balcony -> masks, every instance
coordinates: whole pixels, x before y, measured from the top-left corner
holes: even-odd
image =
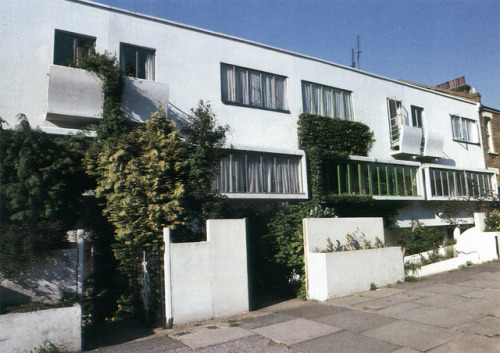
[[[441,133],[436,131],[426,130],[425,133],[423,151],[423,157],[434,158],[439,158],[442,156],[444,139],[444,135]]]
[[[423,133],[421,128],[414,127],[403,125],[399,127],[399,139],[392,143],[393,147],[398,149],[391,154],[394,156],[421,156],[421,149]]]
[[[54,65],[50,65],[49,70],[48,103],[46,119],[63,128],[79,128],[89,124],[98,122],[102,117],[102,109],[104,98],[101,86],[102,82],[95,74],[79,69]],[[135,122],[143,122],[162,105],[167,108],[169,88],[168,84],[129,77],[124,77],[124,89],[122,96],[122,108],[126,117]]]

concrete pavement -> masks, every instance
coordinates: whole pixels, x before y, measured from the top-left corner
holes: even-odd
[[[438,353],[443,352],[500,352],[500,262],[493,262],[422,278],[417,282],[408,282],[323,302],[291,300],[234,318],[194,324],[167,330],[159,330],[154,335],[128,343],[103,348],[99,351],[108,353],[149,352],[157,353],[164,352],[186,353],[191,352],[260,352],[281,353],[302,352],[306,353],[327,352],[395,352],[399,353],[422,352]]]

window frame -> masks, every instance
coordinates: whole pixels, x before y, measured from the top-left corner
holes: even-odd
[[[303,80],[301,82],[303,113],[313,114],[326,117],[335,118],[348,121],[355,121],[353,103],[353,93],[352,91],[317,83],[311,81]],[[312,102],[314,98],[313,91],[315,85],[320,88],[320,102],[318,102],[318,112],[313,111],[314,109],[307,110],[306,97],[305,93],[308,88],[311,92],[311,102],[310,106],[312,109],[315,105]],[[342,114],[337,113],[340,109],[337,108],[334,96],[335,91],[340,91],[342,94],[341,105],[342,103]],[[331,110],[332,114],[330,116],[327,112],[328,110],[325,95],[326,90],[330,90],[332,94],[331,98],[332,102]],[[346,96],[348,97],[349,105],[349,109],[346,104]]]
[[[491,122],[491,117],[485,116],[484,117],[485,131],[485,135],[487,143],[487,150],[489,154],[493,154],[495,155],[499,154],[495,151],[495,143],[494,143],[492,127]]]
[[[411,110],[411,122],[413,127],[419,128],[423,129],[424,111],[424,108],[417,106],[412,105],[410,106]],[[415,117],[415,112],[419,112],[419,116]]]
[[[281,75],[259,70],[221,62],[220,67],[221,100],[224,104],[278,112],[290,114],[287,98],[288,90],[288,77]],[[281,108],[274,108],[265,106],[265,98],[263,93],[266,89],[262,79],[263,75],[273,76],[272,86],[274,87],[275,105],[278,106],[277,87],[278,78],[283,83]],[[234,93],[234,100],[229,99],[231,89],[224,80],[225,68],[231,68],[233,72],[234,82]],[[246,94],[242,94],[238,89],[242,84],[237,73],[241,73],[246,72],[245,76],[247,82],[245,86],[248,91]],[[259,89],[252,89],[252,82],[250,78],[251,74],[256,75],[258,74],[260,78],[259,83]],[[258,91],[260,92],[260,104],[252,104],[250,101],[252,94]],[[238,98],[241,93],[242,100],[248,99],[248,103],[238,101]],[[244,90],[246,88],[240,87]]]
[[[480,143],[480,138],[479,125],[477,120],[472,119],[461,116],[458,114],[450,114],[450,118],[452,133],[452,137],[454,141],[462,143],[472,144],[479,145]],[[470,124],[475,127],[475,131],[473,132],[469,130],[465,124]],[[475,135],[477,141],[471,141],[470,138]],[[455,123],[456,120],[458,123],[458,127]],[[457,126],[458,128],[459,131],[457,131]]]
[[[77,66],[79,60],[84,57],[95,51],[95,49],[97,38],[93,36],[78,33],[57,29],[56,28],[54,32],[53,59],[53,64],[60,66],[73,67]],[[65,64],[60,61],[64,58],[60,58],[61,54],[60,53],[61,47],[58,48],[58,43],[60,47],[63,44],[58,41],[58,35],[72,37],[73,45],[72,54],[72,58]],[[78,50],[84,46],[78,46],[76,42],[80,40],[92,42],[91,46],[86,47],[88,53],[82,53],[80,56]]]
[[[120,67],[123,71],[125,76],[140,79],[152,81],[156,81],[156,49],[123,42],[120,42]],[[132,48],[135,52],[135,74],[131,75],[127,74],[126,64],[128,64],[125,59],[126,54],[125,53],[126,49],[131,50]],[[139,57],[141,51],[145,54],[144,63],[144,77],[139,77],[139,72],[141,65],[139,65]],[[152,72],[148,73],[147,55],[149,54],[152,58],[152,64],[150,64],[151,68],[149,68]]]
[[[291,151],[273,150],[269,151],[250,149],[242,146],[238,147],[233,146],[233,148],[221,150],[220,169],[218,174],[214,182],[214,189],[226,197],[232,199],[308,199],[308,190],[305,153],[302,151]],[[278,185],[277,177],[279,173],[277,166],[276,158],[291,159],[295,160],[297,168],[295,171],[296,183],[293,187],[298,187],[298,191],[293,193],[278,192],[277,190],[286,188],[284,184]],[[266,181],[260,179],[252,186],[250,181],[251,175],[255,176],[256,169],[249,169],[248,159],[255,161],[255,159],[259,159],[259,164],[258,169],[259,177],[266,176],[266,177],[273,176]],[[264,165],[262,162],[263,158],[268,160],[273,158],[273,171],[269,174],[265,174]],[[268,180],[273,180],[275,184],[275,192],[269,192],[261,190],[257,191],[250,191],[251,188],[257,189],[268,186]],[[243,186],[244,190],[240,190],[228,191],[221,188],[222,183],[233,183],[233,188],[237,188],[234,183]],[[244,165],[233,164],[233,160],[234,156],[244,162]],[[223,176],[222,170],[224,167],[232,169],[229,173]],[[237,169],[236,174],[240,173],[240,177],[245,180],[234,180],[239,177],[234,174],[235,168]],[[225,188],[232,186],[226,184]],[[290,173],[287,177],[291,177]]]

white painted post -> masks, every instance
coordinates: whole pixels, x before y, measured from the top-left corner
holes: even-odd
[[[164,228],[164,275],[165,297],[165,318],[166,320],[165,324],[166,328],[172,328],[173,324],[172,300],[171,279],[171,262],[170,258],[171,254],[170,249],[170,228]]]
[[[77,232],[77,278],[76,289],[77,295],[81,297],[83,293],[84,270],[84,261],[85,263],[84,254],[84,249],[85,245],[84,238],[84,229],[78,229]]]

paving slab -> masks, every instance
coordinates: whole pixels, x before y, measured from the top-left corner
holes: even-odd
[[[301,353],[294,348],[281,344],[277,343],[265,337],[255,335],[248,337],[239,339],[209,347],[196,349],[196,353],[225,353],[248,352],[283,353]],[[191,353],[194,351],[190,348],[187,347],[170,352],[174,353]],[[142,352],[148,352],[147,350]]]
[[[482,319],[460,326],[456,327],[456,330],[468,332],[477,334],[485,336],[498,337],[500,336],[500,318],[496,317],[491,317],[489,316]]]
[[[292,320],[296,318],[296,317],[290,315],[286,315],[282,313],[275,313],[253,318],[243,320],[238,323],[241,328],[248,329],[252,329],[277,323]]]
[[[361,332],[391,323],[396,320],[391,318],[355,310],[347,310],[343,312],[331,315],[321,317],[315,320],[316,321],[344,329],[356,332]]]
[[[311,319],[319,318],[319,317],[341,312],[347,309],[342,307],[337,307],[329,305],[319,304],[315,304],[317,305],[312,305],[300,307],[294,309],[282,311],[282,314],[300,318]]]
[[[493,281],[479,278],[475,278],[464,282],[459,283],[458,285],[460,286],[464,286],[473,287],[477,289],[491,289],[500,290],[500,282]]]
[[[379,353],[392,352],[400,347],[392,343],[387,342],[364,336],[347,331],[340,331],[340,332],[303,342],[292,346],[302,352],[309,353],[341,352],[358,353],[371,353],[375,352]]]
[[[357,294],[362,297],[375,298],[381,298],[394,295],[405,291],[403,289],[393,288],[383,287],[385,288],[381,288],[374,290],[367,291],[363,292]]]
[[[467,298],[484,299],[491,299],[500,300],[500,292],[499,290],[485,289],[479,289],[479,290],[468,293],[467,294]]]
[[[315,322],[301,318],[298,318],[293,320],[274,324],[254,329],[252,331],[258,334],[269,338],[277,342],[291,345],[308,340],[330,334],[341,330],[342,329],[328,325]]]
[[[421,290],[428,292],[435,293],[451,295],[463,295],[470,292],[476,291],[478,289],[474,286],[460,285],[457,284],[455,285],[444,283],[441,283],[421,288]]]
[[[395,351],[391,352],[392,353],[419,353],[421,352],[408,347],[404,347],[402,348],[401,348]]]
[[[425,351],[440,345],[461,334],[460,332],[448,329],[427,325],[421,323],[401,320],[361,333],[363,335],[380,340],[388,341],[397,345],[409,347],[421,351]]]
[[[480,313],[484,315],[500,316],[500,296],[495,299],[469,299],[467,302],[450,307],[450,308],[471,313]]]
[[[141,352],[159,353],[168,352],[172,350],[184,347],[181,343],[167,336],[162,336],[158,337],[150,338],[147,339],[134,341],[116,345],[104,347],[91,351],[97,353],[143,353]]]
[[[407,302],[399,304],[398,304],[372,312],[378,314],[376,315],[381,315],[391,317],[397,317],[398,314],[405,312],[414,310],[422,307],[422,305],[417,304],[414,302]]]
[[[477,313],[472,313],[453,309],[430,306],[423,306],[423,307],[407,312],[402,312],[394,316],[397,318],[403,319],[446,328],[451,328],[475,321],[484,317],[484,315]]]
[[[367,297],[362,297],[358,295],[354,295],[350,296],[333,299],[323,302],[324,305],[329,305],[341,307],[351,307],[354,305],[374,300],[373,298]]]
[[[353,306],[355,308],[362,310],[378,310],[406,302],[414,301],[415,300],[423,298],[421,297],[410,294],[404,293],[400,293],[394,295],[385,297],[367,302],[360,303]]]
[[[444,344],[440,346],[428,351],[428,353],[487,353],[500,352],[500,340],[495,338],[489,338],[487,337],[469,334],[465,334],[457,338],[450,340]]]
[[[421,299],[415,300],[414,303],[424,305],[428,305],[442,307],[448,307],[466,302],[468,298],[453,295],[449,295],[434,293],[436,294]]]
[[[210,346],[227,342],[241,338],[253,335],[253,333],[238,327],[219,327],[213,326],[216,328],[211,328],[205,327],[185,334],[172,336],[176,339],[188,346],[194,349]]]

